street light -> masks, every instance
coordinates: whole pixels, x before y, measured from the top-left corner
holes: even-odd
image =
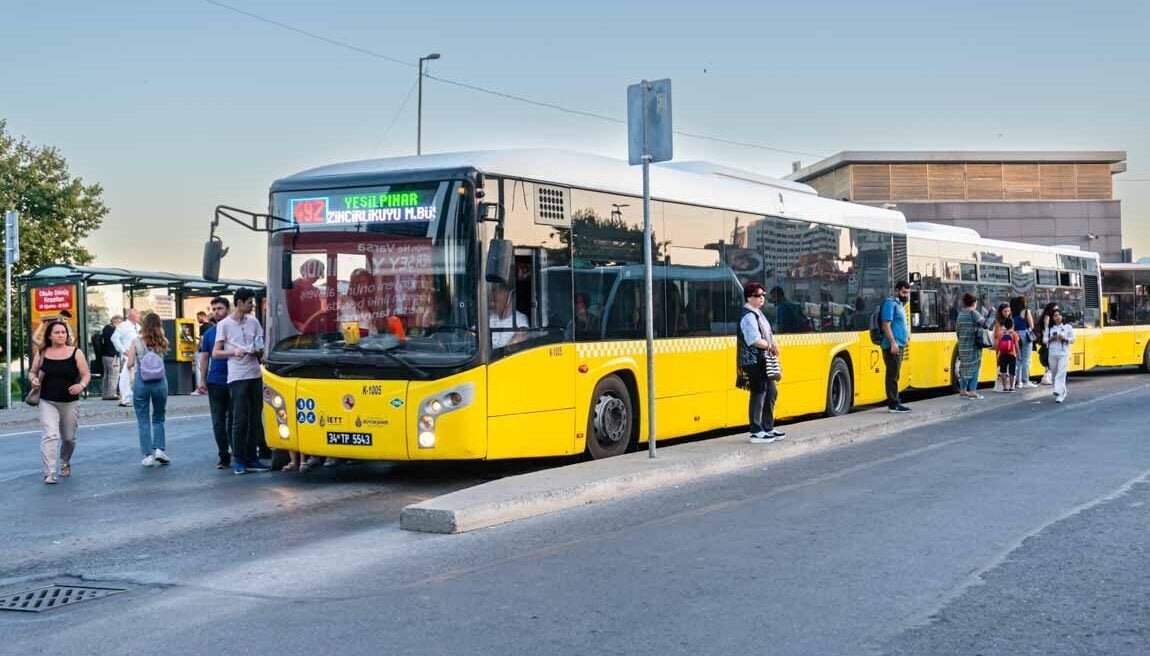
[[[418,69],[419,73],[418,88],[417,128],[417,155],[421,155],[422,110],[422,81],[424,76],[423,71],[423,64],[425,61],[438,60],[442,56],[438,53],[432,53],[419,59],[419,64]]]

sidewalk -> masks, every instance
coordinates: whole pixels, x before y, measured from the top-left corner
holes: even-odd
[[[765,445],[750,444],[746,433],[675,445],[660,446],[657,459],[650,459],[645,447],[636,453],[504,478],[408,506],[401,513],[402,530],[437,533],[461,533],[593,503],[612,500],[724,473],[893,435],[902,431],[1023,402],[1050,399],[1051,387],[1044,386],[1011,394],[986,393],[982,401],[964,401],[953,395],[913,403],[911,414],[890,414],[885,407],[853,413],[842,417],[816,419],[784,426],[788,433],[785,440]]]
[[[94,423],[101,421],[128,421],[136,419],[132,407],[120,407],[116,401],[105,401],[98,398],[80,400],[80,411],[81,424]],[[39,427],[39,408],[26,405],[22,400],[13,399],[13,409],[0,409],[0,431],[20,429],[33,429]],[[178,395],[168,397],[167,416],[180,416],[205,415],[209,413],[207,396]]]

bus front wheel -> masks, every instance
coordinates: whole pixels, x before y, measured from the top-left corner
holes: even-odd
[[[604,378],[597,385],[593,393],[588,422],[586,442],[586,453],[593,459],[600,459],[620,455],[625,453],[633,438],[635,422],[632,401],[628,388],[619,377],[612,375]]]
[[[828,379],[825,415],[829,417],[847,415],[853,404],[853,383],[849,366],[842,358],[835,358],[832,365]]]
[[[1150,343],[1145,347],[1142,364],[1142,371],[1145,373],[1150,373]]]

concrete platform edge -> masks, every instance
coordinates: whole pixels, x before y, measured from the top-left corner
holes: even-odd
[[[833,422],[847,418],[816,420],[790,425],[788,439],[768,445],[751,445],[744,434],[661,448],[659,458],[650,460],[645,451],[602,461],[582,463],[497,480],[407,506],[401,512],[400,528],[409,531],[447,534],[462,533],[599,502],[608,501],[747,468],[895,435],[908,428],[916,428],[1048,395],[1049,386],[979,402],[968,402],[949,396],[915,404],[915,411],[906,415],[890,415],[883,407],[849,415],[859,420],[823,428],[819,422]],[[548,485],[544,479],[557,479],[555,485]]]

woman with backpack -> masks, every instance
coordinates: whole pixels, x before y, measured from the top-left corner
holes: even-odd
[[[157,314],[151,312],[143,319],[140,335],[133,343],[127,354],[127,368],[135,367],[136,374],[132,390],[134,407],[137,420],[141,452],[144,456],[141,465],[147,467],[170,464],[170,459],[165,452],[165,421],[168,390],[164,360],[169,345],[164,333],[161,320]]]
[[[70,461],[75,448],[78,423],[78,397],[90,382],[90,374],[86,357],[81,350],[73,346],[70,329],[62,320],[52,320],[45,325],[45,345],[35,354],[30,373],[30,382],[34,390],[27,401],[40,407],[41,451],[45,484],[57,484],[58,477],[69,477],[72,473]],[[38,392],[38,402],[34,401]]]
[[[979,333],[984,330],[985,319],[977,309],[977,299],[972,293],[965,293],[962,298],[963,308],[956,318],[956,328],[958,348],[958,380],[960,397],[971,400],[984,398],[977,392],[984,345]]]
[[[1028,307],[1026,296],[1018,296],[1010,300],[1015,332],[1018,337],[1017,386],[1022,388],[1038,386],[1031,381],[1030,364],[1035,341],[1035,322],[1032,314]]]
[[[1011,392],[1015,391],[1017,357],[1018,353],[1018,336],[1015,330],[1010,304],[1006,303],[1001,303],[998,309],[994,335],[995,346],[998,356],[999,379],[1003,392]]]

